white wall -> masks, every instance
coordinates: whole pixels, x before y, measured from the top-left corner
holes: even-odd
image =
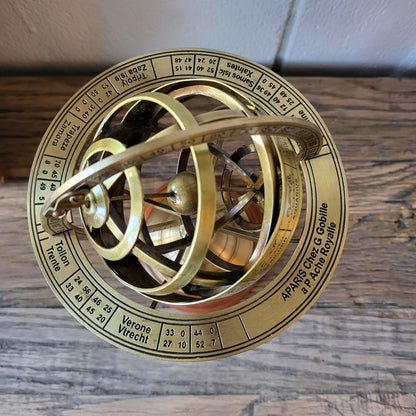
[[[416,68],[416,33],[415,29],[416,1],[410,0],[197,0],[0,0],[0,69],[1,73],[59,72],[72,73],[98,70],[133,56],[162,49],[191,46],[218,49],[236,53],[279,70],[284,73],[327,73],[341,69],[365,72],[374,70],[385,75],[415,74]]]
[[[304,69],[318,67],[329,69],[334,68],[373,70],[394,75],[401,75],[416,70],[416,0],[330,0],[318,1],[301,0],[296,2],[290,25],[289,35],[285,38],[285,46],[282,57],[283,62],[282,70]]]

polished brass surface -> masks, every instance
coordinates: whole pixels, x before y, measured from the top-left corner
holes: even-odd
[[[172,208],[178,213],[184,215],[193,215],[197,213],[198,201],[197,195],[198,195],[196,175],[192,172],[186,171],[181,171],[169,181],[167,188],[168,197],[167,201]]]
[[[319,116],[303,96],[288,83],[268,69],[240,57],[216,51],[197,49],[165,51],[128,60],[104,72],[75,94],[57,116],[46,133],[34,161],[28,192],[29,221],[33,245],[40,265],[52,289],[68,310],[88,328],[117,346],[159,358],[185,360],[218,358],[250,349],[274,336],[299,318],[315,301],[330,279],[344,244],[347,219],[347,189],[341,162],[331,137]],[[94,270],[83,234],[106,268],[99,273]],[[131,296],[120,293],[119,284],[130,289]]]

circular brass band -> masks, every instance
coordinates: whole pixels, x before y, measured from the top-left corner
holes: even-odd
[[[132,194],[131,203],[131,209],[129,221],[126,231],[116,246],[109,248],[103,247],[94,240],[89,232],[85,232],[91,243],[99,255],[107,259],[115,261],[125,257],[131,251],[135,244],[140,231],[140,227],[143,217],[143,191],[138,170],[135,166],[123,171],[126,177]],[[105,138],[92,144],[87,150],[81,163],[81,168],[84,167],[90,157],[97,153],[107,152],[114,154],[124,151],[127,148],[120,142],[111,138]],[[110,228],[110,224],[114,224],[110,217],[107,222]],[[107,179],[107,186],[109,189],[108,182],[111,178]],[[84,221],[84,228],[88,228]],[[106,185],[106,181],[104,181],[104,186]]]
[[[204,143],[214,142],[219,139],[226,140],[245,135],[266,135],[287,137],[296,141],[301,150],[298,156],[301,160],[312,157],[318,153],[322,146],[322,135],[319,129],[308,121],[280,116],[258,116],[250,118],[227,120],[223,120],[174,132],[162,141],[150,141],[132,146],[122,153],[109,156],[98,164],[88,167],[71,178],[50,196],[43,207],[41,214],[43,218],[51,217],[52,212],[56,210],[56,204],[62,195],[83,187],[91,188],[111,176],[133,166],[140,166],[143,162],[161,154],[166,154],[184,147],[189,147]]]
[[[197,273],[206,256],[215,220],[215,190],[214,173],[209,150],[206,143],[191,147],[191,152],[195,163],[198,192],[198,207],[195,231],[187,259],[176,274],[167,282],[156,287],[150,288],[140,288],[140,292],[152,295],[164,295],[173,293],[190,282]],[[181,129],[186,129],[198,124],[189,110],[178,101],[164,94],[153,92],[140,95],[122,102],[107,116],[106,121],[110,118],[112,114],[124,105],[144,101],[149,101],[160,105],[174,117]],[[131,239],[127,228],[121,242],[127,239],[131,244],[128,251],[123,250],[123,255],[117,255],[117,259],[124,257],[133,247],[137,241],[138,231],[131,234]],[[112,260],[107,253],[117,251],[118,245],[111,249],[104,249],[94,244],[95,248],[102,257]],[[111,231],[117,231],[113,221],[108,224]],[[98,169],[100,164],[106,162],[103,160],[93,165]],[[137,202],[132,197],[132,213],[133,207]],[[102,141],[93,142],[92,147]],[[202,172],[204,176],[204,181],[202,185]],[[138,226],[140,230],[141,217]],[[133,168],[127,168],[126,175],[128,170]]]
[[[298,222],[301,206],[301,181],[298,160],[290,145],[281,135],[274,137],[276,150],[280,160],[283,181],[282,196],[282,208],[275,228],[264,251],[263,247],[266,242],[269,225],[262,227],[260,244],[255,251],[256,256],[249,268],[238,281],[220,290],[215,288],[207,292],[207,296],[214,298],[224,297],[241,291],[256,282],[279,258],[289,243]],[[212,236],[212,231],[207,233],[208,227],[214,227],[212,222],[215,218],[215,208],[210,212],[207,206],[207,192],[198,187],[198,198],[201,194],[206,199],[203,204],[199,204],[197,227],[205,226],[205,232],[199,234],[197,229],[187,260],[178,272],[173,274],[171,270],[166,274],[169,279],[160,286],[145,288],[136,286],[135,290],[155,300],[170,302],[190,303],[201,302],[175,293],[191,281],[196,276],[208,249],[210,238],[205,238],[203,245],[201,236]],[[197,123],[188,110],[184,111],[181,104],[177,101],[160,93],[150,93],[132,98],[120,103],[106,119],[107,121],[120,107],[145,100],[151,100],[165,108],[173,115],[177,121],[181,120],[180,128],[185,128],[184,116],[192,117],[192,124]],[[271,218],[273,199],[272,184],[274,175],[271,166],[271,153],[260,141],[256,147],[261,153],[260,159],[263,163],[267,191],[267,199],[265,207],[265,217],[270,222]],[[136,246],[133,253],[156,269],[166,268]],[[209,151],[206,157],[206,165],[201,168],[196,166],[197,178],[202,173],[205,178],[214,177]],[[94,168],[94,172],[102,170],[111,155],[77,174],[81,175],[89,169]],[[110,217],[108,226],[115,235],[125,241],[127,237],[122,237],[119,230]],[[286,120],[290,126],[290,133],[293,137],[294,127],[301,125],[303,134],[306,128],[304,123],[295,123],[291,120]],[[97,252],[105,258],[112,259],[102,254],[117,250],[101,248],[94,242]],[[170,136],[165,136],[162,131],[157,136],[158,141],[168,139],[174,134],[179,132],[170,131]],[[75,189],[66,189],[64,183],[62,193],[57,197],[58,201],[63,195]],[[198,160],[194,153],[200,144],[191,148],[196,165]],[[142,146],[148,143],[156,143],[154,136],[147,142],[136,146]],[[86,177],[82,186],[87,186],[90,178]],[[232,131],[237,136],[241,136],[240,129]],[[303,135],[299,135],[297,143],[302,143]],[[215,203],[215,189],[210,201]],[[128,253],[124,250],[122,256],[116,256],[119,260]],[[195,251],[199,252],[199,257],[191,257]],[[229,139],[234,136],[225,137],[221,134],[221,140]],[[311,132],[319,134],[319,130],[315,128]],[[281,148],[285,149],[284,156],[281,155]],[[246,119],[238,119],[240,125]],[[123,155],[134,147],[123,151]],[[252,135],[253,139],[262,135]],[[208,174],[210,167],[213,174]],[[211,225],[206,219],[211,218]],[[182,141],[190,140],[186,137]],[[204,214],[202,221],[200,214]],[[223,123],[232,121],[224,120]],[[182,131],[188,132],[189,128]],[[287,128],[287,125],[279,126]],[[127,169],[137,168],[134,166]],[[207,125],[212,126],[213,122]]]
[[[200,49],[185,49],[158,52],[125,61],[99,75],[71,98],[56,117],[47,131],[35,157],[28,189],[28,214],[30,234],[39,265],[55,294],[70,312],[87,328],[116,346],[153,357],[176,360],[205,360],[229,356],[250,349],[267,341],[288,327],[310,308],[327,284],[339,259],[345,239],[347,222],[347,193],[345,175],[334,143],[324,123],[306,99],[287,82],[266,68],[235,55]],[[283,162],[290,163],[286,151],[291,152],[293,162],[300,163],[306,191],[304,223],[297,246],[283,270],[263,289],[236,305],[216,312],[177,314],[147,307],[123,296],[96,273],[81,247],[76,233],[66,219],[51,216],[57,208],[66,208],[64,203],[71,194],[82,197],[93,187],[158,155],[203,143],[213,143],[242,135],[273,135]],[[147,91],[158,90],[165,92],[163,87],[180,82],[201,81],[218,87],[220,83],[235,90],[252,104],[257,117],[235,117],[232,121],[228,118],[178,131],[173,131],[159,141],[140,144],[105,159],[97,172],[89,167],[71,178],[85,140],[96,132],[101,120],[122,101]],[[254,258],[248,271],[254,276],[269,265]],[[292,148],[288,149],[280,137],[288,137],[297,141],[298,155],[294,156]],[[293,220],[296,210],[287,210],[283,215],[285,221]],[[78,277],[85,283],[76,290],[70,289]],[[67,251],[63,262],[56,252],[62,247]],[[144,329],[141,336],[130,324]],[[311,260],[315,251],[319,253],[314,265]],[[59,178],[51,177],[55,165]],[[290,166],[284,176],[292,178]],[[96,298],[101,301],[101,307],[94,303]],[[269,255],[276,255],[271,245]],[[313,124],[295,117],[310,119]],[[91,290],[88,296],[82,289]],[[162,274],[170,274],[168,267]],[[68,132],[68,142],[63,140]],[[91,314],[91,305],[96,311]],[[112,312],[106,312],[107,305]],[[58,260],[59,270],[54,258]]]
[[[215,298],[227,296],[238,292],[251,285],[261,277],[264,273],[281,255],[289,243],[297,224],[299,218],[301,205],[301,182],[298,161],[287,142],[285,155],[289,159],[287,164],[280,154],[280,146],[275,147],[281,161],[281,165],[283,181],[283,207],[276,226],[265,251],[261,253],[257,250],[257,257],[247,272],[235,283],[220,291],[216,290],[208,296]],[[165,283],[157,287],[145,288],[136,288],[139,292],[160,301],[164,301],[163,295],[168,295],[167,302],[175,301],[184,303],[188,303],[190,299],[184,298],[181,294],[173,294],[192,280],[196,275],[208,249],[210,239],[205,239],[205,245],[203,245],[201,236],[197,245],[193,243],[198,240],[198,235],[211,236],[212,232],[200,234],[196,231],[196,235],[191,246],[191,253],[198,249],[200,257],[193,259],[192,254],[188,255],[187,260],[179,272]],[[141,95],[120,103],[116,108],[118,109],[127,104],[150,98],[163,106],[167,106],[164,101],[166,96],[156,93],[150,93],[146,95]],[[266,168],[266,181],[273,181],[273,174],[270,168],[270,151],[263,150],[261,160],[269,161],[262,167]],[[197,204],[206,208],[202,210],[205,219],[198,224],[209,225],[207,218],[215,219],[215,213],[210,216],[206,201],[203,205]],[[170,104],[169,111],[179,119],[181,108],[175,114],[173,107],[181,104],[172,98]],[[95,172],[99,171],[110,157],[109,157],[84,170],[93,168]],[[266,218],[271,218],[272,202],[268,197],[265,214]],[[208,176],[208,164],[201,169],[197,166],[196,172],[202,172],[205,178],[214,176],[212,170],[212,175]],[[114,223],[110,220],[111,229],[116,235],[120,236],[119,230],[117,230]],[[160,270],[156,263],[146,255],[147,259],[151,265]],[[62,195],[75,189],[65,189],[64,183],[62,194],[56,198],[60,199]],[[163,136],[161,131],[158,136],[159,140],[169,139],[170,136]],[[291,126],[290,134],[293,135],[293,120],[287,120]],[[280,137],[275,137],[275,141],[283,143],[285,139]],[[148,143],[155,143],[154,139],[136,146],[141,146]],[[272,184],[268,182],[269,196],[271,193]],[[212,168],[209,153],[206,160]],[[86,177],[83,186],[87,185],[90,178]],[[233,136],[228,135],[225,139],[221,134],[221,140],[229,139]],[[297,127],[301,124],[304,130],[306,123],[300,123],[295,126]],[[266,236],[262,233],[261,237],[265,243]],[[198,195],[201,195],[202,188],[198,188]],[[192,274],[186,271],[192,266]],[[141,250],[134,252],[140,257]],[[197,219],[201,219],[200,212],[198,211]],[[195,151],[195,146],[191,146],[191,152]],[[204,187],[203,196],[208,195]],[[241,125],[245,119],[238,119]],[[134,147],[132,147],[122,153],[124,154]],[[319,132],[315,127],[312,132]],[[301,142],[303,135],[297,139]],[[258,145],[258,150],[261,151],[262,147]],[[285,215],[291,210],[291,215]],[[166,276],[172,276],[171,271]],[[216,198],[212,197],[211,204]],[[269,226],[262,229],[268,230]],[[82,175],[84,171],[77,174]]]

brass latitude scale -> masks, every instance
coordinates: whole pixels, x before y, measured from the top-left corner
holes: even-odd
[[[314,303],[329,281],[342,251],[347,225],[347,188],[341,161],[327,128],[314,108],[292,85],[265,67],[231,54],[205,49],[174,49],[141,56],[121,63],[100,74],[72,97],[53,120],[38,149],[29,181],[28,204],[29,227],[33,246],[41,269],[58,299],[85,327],[116,346],[157,358],[186,361],[215,359],[240,353],[266,342],[292,324]]]

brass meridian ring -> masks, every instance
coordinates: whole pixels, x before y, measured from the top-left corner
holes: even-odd
[[[295,211],[291,218],[282,210],[276,226],[265,252],[260,254],[255,260],[249,270],[235,283],[230,285],[220,292],[208,297],[218,297],[238,292],[253,284],[268,269],[270,264],[275,262],[280,256],[288,244],[295,229],[300,212],[300,173],[296,157],[293,151],[286,149],[287,162],[281,164],[281,168],[284,178],[291,176],[291,181],[284,180],[282,195],[285,209]],[[181,294],[173,294],[179,289],[186,285],[196,275],[206,253],[210,239],[205,238],[205,247],[202,243],[201,237],[197,243],[191,247],[200,249],[200,254],[196,259],[191,254],[187,257],[188,263],[194,267],[191,273],[178,274],[171,280],[157,287],[138,289],[141,293],[151,295],[172,295],[166,300],[190,301],[183,299]],[[315,129],[306,122],[289,120],[285,120],[289,126],[302,127],[302,133],[311,130],[311,134],[319,135],[319,131]],[[96,172],[111,158],[109,157],[80,172],[71,179],[75,179],[79,176],[86,176],[85,172],[94,167]],[[207,202],[198,203],[198,207],[204,207],[196,218],[201,218],[201,213],[205,214],[204,219],[198,223],[206,225],[209,212]],[[62,196],[71,192],[75,189],[68,189],[68,182],[56,191],[58,201],[62,201]],[[115,256],[111,258],[104,254],[104,250],[110,251],[114,249],[101,249],[95,244],[97,250],[102,257],[112,260],[119,259],[127,254],[124,249],[122,256]],[[198,195],[208,195],[206,182],[203,189],[198,189]],[[280,149],[277,143],[283,138],[278,137],[274,138],[276,150],[280,157]],[[142,95],[128,100],[127,104],[141,100],[146,96]],[[110,217],[110,229],[119,235],[119,230],[117,230]],[[274,120],[275,125],[279,126],[279,130],[288,125],[281,125],[281,120]],[[213,233],[206,231],[198,235],[209,236]],[[262,159],[266,159],[270,152],[264,151]],[[90,178],[86,177],[83,182],[83,188],[87,184]],[[158,105],[165,99],[158,95]],[[229,139],[233,136],[228,135],[228,137],[221,137],[222,140]],[[211,221],[215,220],[215,215],[210,214]],[[271,173],[270,171],[265,180],[270,179]],[[208,168],[201,170],[207,175]],[[215,203],[215,198],[211,196],[210,201]],[[45,213],[43,219],[47,221],[48,217]],[[49,202],[47,201],[43,209],[45,210]],[[153,299],[163,300],[160,296]],[[239,119],[239,126],[244,121]],[[303,135],[297,139],[301,142]],[[106,177],[104,183],[111,179]],[[158,138],[164,137],[159,133]],[[149,93],[146,98],[152,97]],[[290,135],[294,134],[291,128]],[[229,128],[231,121],[227,122]],[[155,138],[150,141],[155,143]],[[133,245],[128,246],[131,250]],[[127,149],[122,155],[129,151]],[[124,102],[117,107],[121,107]],[[126,235],[123,240],[127,240]],[[281,130],[280,134],[285,133]],[[295,200],[296,194],[298,201]]]
[[[128,60],[104,72],[75,94],[57,116],[46,133],[35,158],[29,183],[28,206],[32,242],[40,265],[51,288],[69,311],[89,329],[119,347],[159,358],[186,360],[219,358],[247,350],[266,341],[290,325],[313,304],[330,279],[340,255],[345,238],[347,218],[347,189],[341,162],[331,137],[319,116],[302,95],[284,80],[266,68],[237,56],[203,49],[165,50]],[[86,253],[79,233],[83,233],[110,272],[96,272]],[[137,302],[121,294],[117,281],[143,296]],[[178,313],[162,304],[186,311]],[[176,168],[169,161],[175,158]]]
[[[91,243],[100,256],[106,259],[113,260],[119,260],[127,255],[134,247],[140,231],[140,226],[143,215],[143,192],[138,171],[136,167],[131,167],[124,171],[130,188],[133,195],[131,199],[131,211],[128,225],[124,234],[115,247],[104,247],[96,242],[92,237],[90,233],[86,232]],[[87,150],[81,163],[81,168],[85,167],[87,162],[90,157],[97,153],[108,152],[112,154],[120,153],[125,150],[125,146],[117,140],[110,138],[106,138],[92,144]],[[104,188],[109,189],[115,180],[113,176],[103,182]],[[109,215],[106,223],[110,230],[115,227],[114,222]],[[84,226],[87,230],[88,224],[84,221]],[[100,186],[96,185],[91,191]],[[120,176],[117,173],[116,177]]]

